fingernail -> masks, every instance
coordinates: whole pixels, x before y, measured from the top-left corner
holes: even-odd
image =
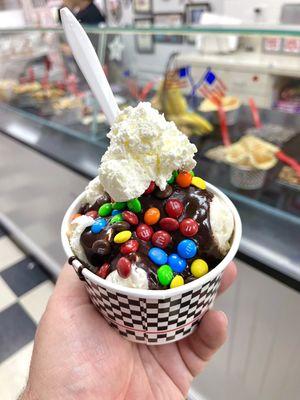
[[[224,312],[220,310],[221,311],[218,311],[219,316],[221,317],[226,325],[227,328],[228,324],[228,320],[227,316]]]

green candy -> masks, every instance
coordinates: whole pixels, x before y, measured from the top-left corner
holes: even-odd
[[[169,184],[173,184],[175,180],[178,175],[178,172],[177,171],[173,171],[172,174],[172,175],[168,181],[167,179],[167,183]]]
[[[168,286],[171,282],[173,278],[173,272],[170,266],[166,264],[165,264],[161,266],[160,266],[157,271],[158,280],[162,286]]]
[[[99,216],[104,217],[105,217],[111,214],[112,210],[112,204],[110,203],[106,203],[104,204],[99,208],[98,212]]]
[[[142,208],[140,201],[136,198],[127,202],[127,206],[129,210],[135,213],[137,213],[141,212]]]
[[[110,219],[110,224],[112,224],[123,221],[123,219],[122,214],[118,214],[114,216],[113,216],[111,220]]]
[[[125,210],[126,206],[126,202],[116,202],[112,204],[112,209],[115,210],[121,210],[119,211]]]
[[[167,180],[168,185],[169,184],[173,184],[175,180],[174,175],[173,177],[173,173],[171,177],[171,178]]]
[[[194,178],[195,174],[192,170],[188,172],[190,173]]]

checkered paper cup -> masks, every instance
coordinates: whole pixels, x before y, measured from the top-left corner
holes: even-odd
[[[92,303],[110,325],[114,328],[125,338],[131,341],[151,345],[163,344],[177,341],[191,334],[196,328],[205,312],[212,307],[218,290],[223,272],[237,252],[241,238],[241,220],[235,207],[225,194],[212,185],[207,183],[207,189],[223,200],[233,214],[235,225],[231,248],[223,260],[213,269],[204,276],[194,281],[174,289],[160,290],[149,290],[129,288],[125,288],[102,279],[90,271],[75,259],[68,240],[67,234],[71,215],[77,212],[83,195],[78,196],[68,209],[63,220],[61,232],[63,247],[75,270],[84,282]]]

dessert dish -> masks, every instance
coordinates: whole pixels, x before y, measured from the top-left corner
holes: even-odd
[[[231,211],[220,197],[208,189],[205,181],[194,174],[192,170],[196,164],[193,157],[197,149],[176,127],[174,123],[168,121],[147,103],[140,103],[136,108],[128,107],[119,114],[109,133],[110,145],[102,158],[98,176],[90,182],[81,198],[80,204],[71,217],[67,234],[72,251],[81,264],[99,277],[111,283],[128,288],[159,290],[173,288],[187,284],[205,275],[219,264],[229,251],[234,230],[234,219]]]
[[[226,114],[226,119],[227,125],[233,125],[237,122],[239,110],[241,105],[240,101],[237,97],[231,96],[225,96],[220,98],[222,105],[222,107]],[[201,103],[199,107],[199,111],[205,115],[211,115],[210,119],[213,124],[217,125],[219,124],[218,109],[217,105],[212,101],[208,99],[204,99]]]
[[[226,159],[228,163],[241,167],[246,167],[251,169],[264,170],[268,170],[272,168],[276,165],[277,161],[276,153],[280,150],[278,147],[272,144],[254,136],[248,135],[244,135],[241,139],[230,146],[226,147]]]

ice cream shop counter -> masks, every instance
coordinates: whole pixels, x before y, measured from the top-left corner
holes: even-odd
[[[300,276],[300,259],[299,254],[300,232],[300,186],[296,175],[282,172],[287,170],[283,162],[279,161],[271,168],[260,169],[260,162],[274,162],[266,156],[266,160],[257,159],[258,166],[255,177],[250,173],[251,169],[226,162],[218,128],[212,134],[202,137],[192,136],[191,140],[198,147],[196,173],[223,190],[231,199],[237,207],[241,216],[243,227],[243,234],[240,248],[239,257],[254,266],[294,287],[299,288]],[[84,141],[71,135],[66,135],[54,127],[46,126],[36,119],[32,119],[5,106],[1,106],[0,110],[1,130],[3,135],[11,137],[49,158],[58,162],[82,176],[89,179],[96,176],[100,158],[107,146],[107,141],[104,137],[99,141]],[[277,125],[285,127],[285,135],[289,137],[283,142],[274,145],[291,157],[299,157],[300,138],[297,134],[297,127],[300,121],[299,117],[269,110],[260,110],[262,123],[273,127],[270,134],[274,134]],[[230,141],[246,146],[240,139],[245,130],[251,126],[250,120],[251,116],[247,107],[241,107],[235,127],[230,127]],[[235,156],[233,146],[231,157]],[[240,156],[242,150],[237,153]],[[262,158],[264,153],[262,148]]]

